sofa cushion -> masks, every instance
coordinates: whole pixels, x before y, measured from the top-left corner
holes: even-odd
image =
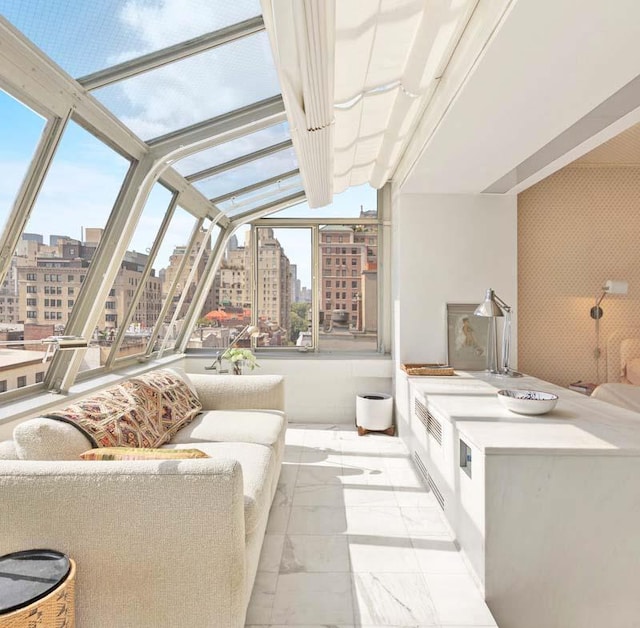
[[[269,510],[271,503],[271,487],[277,479],[278,470],[274,452],[268,447],[258,444],[230,442],[228,443],[198,443],[198,448],[213,458],[238,460],[242,468],[244,495],[245,535],[249,535],[256,527],[265,513]],[[185,444],[168,444],[163,446],[163,449],[183,449],[191,447]]]
[[[173,437],[171,443],[216,442],[242,442],[273,446],[282,440],[286,425],[286,419],[283,413],[278,411],[250,410],[212,410],[203,412]]]
[[[18,459],[18,456],[14,440],[6,440],[1,442],[0,443],[0,460],[13,460]]]
[[[77,460],[80,454],[93,446],[90,440],[78,429],[73,425],[57,420],[38,417],[22,422],[14,428],[13,434],[17,457],[23,460]]]

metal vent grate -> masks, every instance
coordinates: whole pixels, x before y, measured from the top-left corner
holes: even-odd
[[[434,496],[443,510],[445,505],[444,497],[432,477],[428,472],[423,462],[416,451],[414,451],[414,460],[419,471],[428,486],[431,490]]]
[[[432,415],[428,410],[425,405],[416,398],[415,401],[415,413],[425,428],[428,434],[431,434],[435,441],[440,445],[442,445],[442,427],[441,422]]]
[[[442,445],[442,427],[441,422],[428,412],[428,425],[427,430],[434,438],[439,445]]]

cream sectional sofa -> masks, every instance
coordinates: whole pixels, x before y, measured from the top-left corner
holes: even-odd
[[[279,376],[195,375],[188,376],[204,410],[192,423],[180,430],[165,448],[199,448],[211,457],[193,460],[81,461],[75,456],[92,446],[80,432],[65,442],[63,460],[9,460],[25,435],[17,430],[39,432],[41,441],[49,441],[48,458],[57,456],[51,448],[61,430],[77,430],[72,426],[41,418],[19,425],[14,432],[15,443],[4,442],[0,450],[0,554],[31,548],[50,548],[68,553],[77,563],[76,600],[78,628],[243,627],[271,504],[275,494],[284,452],[285,421],[283,379]]]

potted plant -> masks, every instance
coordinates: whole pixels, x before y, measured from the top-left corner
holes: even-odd
[[[247,365],[251,371],[258,366],[255,356],[251,350],[247,348],[231,348],[226,351],[222,357],[230,361],[232,364],[234,374],[238,375],[242,374],[242,369],[243,365]]]

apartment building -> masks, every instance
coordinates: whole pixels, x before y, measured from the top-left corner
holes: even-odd
[[[321,270],[320,320],[326,329],[334,322],[349,324],[351,328],[357,331],[375,331],[377,327],[377,275],[378,241],[377,225],[328,225],[320,228]],[[366,217],[368,212],[361,212],[361,217]]]

